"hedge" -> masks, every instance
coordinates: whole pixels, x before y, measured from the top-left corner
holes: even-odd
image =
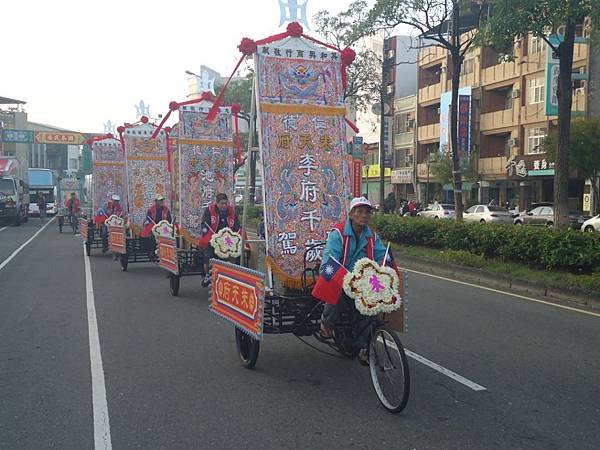
[[[373,218],[373,224],[383,240],[403,244],[424,246],[442,249],[465,251],[488,258],[500,258],[546,269],[563,269],[588,272],[600,270],[600,233],[582,233],[576,230],[559,231],[551,228],[507,225],[496,225],[458,222],[451,220],[436,220],[417,218],[405,218],[395,215],[378,215]]]

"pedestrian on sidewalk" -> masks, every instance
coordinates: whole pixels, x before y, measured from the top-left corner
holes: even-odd
[[[38,195],[38,199],[37,203],[39,210],[39,214],[41,222],[42,224],[44,221],[44,219],[46,215],[46,201],[45,197],[43,193],[39,193]]]

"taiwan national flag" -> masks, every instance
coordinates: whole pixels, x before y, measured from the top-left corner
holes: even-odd
[[[323,263],[321,272],[312,291],[312,296],[324,302],[331,304],[337,304],[343,292],[343,279],[348,270],[336,260],[330,256],[325,263]]]

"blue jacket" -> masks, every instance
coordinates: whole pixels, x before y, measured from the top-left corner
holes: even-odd
[[[352,271],[356,262],[360,259],[367,256],[366,250],[367,244],[367,238],[373,236],[373,232],[370,227],[366,227],[359,238],[357,243],[357,239],[349,219],[347,219],[344,228],[344,236],[350,236],[349,252],[345,266],[350,271]],[[329,235],[323,254],[323,259],[324,263],[331,255],[341,263],[343,248],[343,242],[339,233],[334,230]],[[374,255],[376,263],[381,263],[385,255],[386,249],[383,244],[378,235],[376,235],[374,247]],[[324,265],[321,265],[320,271],[324,270]]]

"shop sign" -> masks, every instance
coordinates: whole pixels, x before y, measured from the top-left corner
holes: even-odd
[[[63,132],[50,132],[40,131],[35,133],[35,142],[42,144],[62,144],[79,145],[83,143],[85,139],[81,133]]]
[[[588,194],[583,194],[583,205],[582,210],[585,212],[590,212],[591,210],[591,194],[587,193]]]
[[[411,184],[413,181],[414,169],[411,167],[407,167],[403,168],[397,169],[392,170],[391,175],[391,184]]]
[[[33,131],[25,130],[3,129],[1,131],[1,141],[7,143],[33,143]]]
[[[553,162],[549,162],[544,158],[540,158],[539,155],[519,155],[521,156],[512,157],[507,163],[505,168],[509,177],[525,178],[539,176],[553,176],[555,163]]]
[[[374,165],[371,165],[363,166],[362,173],[364,178],[368,177],[369,178],[375,178],[380,177],[381,172],[379,163]],[[392,172],[392,168],[386,167],[384,172],[384,176],[386,177],[390,177]]]

